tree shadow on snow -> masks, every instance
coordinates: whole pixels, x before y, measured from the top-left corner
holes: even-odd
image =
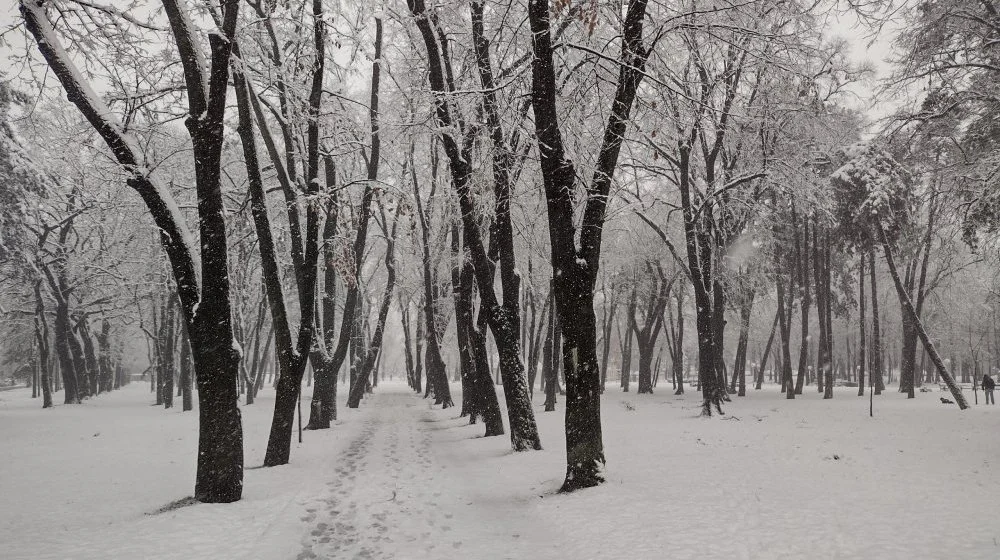
[[[157,515],[179,509],[185,507],[195,505],[200,503],[197,499],[192,496],[188,496],[169,503],[151,512],[146,513],[146,515]]]

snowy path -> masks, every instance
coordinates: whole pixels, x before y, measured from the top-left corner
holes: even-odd
[[[326,494],[305,507],[309,514],[302,519],[310,526],[299,560],[319,558],[410,559],[467,556],[467,540],[474,547],[493,539],[482,530],[498,519],[484,518],[481,507],[472,512],[470,497],[461,491],[470,481],[457,481],[432,451],[435,432],[466,421],[446,418],[412,393],[382,392],[367,398],[363,406],[370,409],[371,415],[337,463]],[[506,550],[507,557],[515,557],[514,551]],[[509,519],[503,523],[509,529]]]

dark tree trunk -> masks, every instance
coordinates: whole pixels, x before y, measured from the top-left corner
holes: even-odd
[[[551,290],[545,300],[540,316],[536,314],[536,306],[533,293],[530,297],[531,301],[532,316],[529,334],[528,361],[527,368],[529,390],[533,394],[540,359],[546,362],[552,358],[544,356],[544,341],[543,335],[548,333],[548,317],[553,306]],[[529,263],[529,277],[530,275],[530,261]]]
[[[809,313],[812,302],[809,284],[809,274],[810,266],[809,221],[807,217],[804,221],[801,247],[797,215],[793,206],[793,222],[795,245],[799,275],[801,302],[801,317],[800,348],[795,390],[795,394],[802,394],[805,375],[808,368],[809,340]],[[813,244],[814,252],[817,247]],[[819,323],[822,325],[822,318]]]
[[[182,336],[180,359],[180,379],[182,403],[182,411],[189,411],[193,410],[193,389],[192,382],[193,380],[190,342],[185,329],[181,328]]]
[[[653,393],[652,362],[660,332],[663,326],[663,315],[668,302],[674,279],[668,281],[663,273],[662,268],[648,264],[647,268],[652,279],[652,288],[649,300],[644,310],[644,323],[640,326],[637,321],[635,313],[636,309],[634,292],[629,308],[630,314],[628,318],[631,330],[634,332],[639,354],[638,393]]]
[[[725,351],[725,326],[727,322],[725,318],[726,302],[725,291],[721,282],[716,278],[712,282],[713,314],[712,321],[716,350],[714,355],[715,359],[716,384],[721,392],[721,400],[730,401],[727,389],[727,374],[724,357]]]
[[[880,332],[880,323],[876,274],[874,255],[874,249],[868,253],[869,261],[871,288],[872,320],[872,336],[871,347],[872,365],[870,373],[874,386],[874,393],[879,396],[884,388],[882,356],[882,348]]]
[[[451,265],[452,287],[455,310],[456,336],[459,356],[459,364],[458,369],[461,375],[462,393],[462,400],[460,417],[469,417],[471,425],[476,423],[479,417],[478,408],[478,396],[472,390],[472,379],[477,374],[476,365],[473,360],[473,350],[471,346],[470,330],[474,329],[474,313],[471,302],[473,287],[462,285],[462,273],[465,261],[461,248],[461,241],[458,222],[453,222],[451,232],[452,261]]]
[[[434,394],[435,402],[445,408],[453,406],[443,360],[440,351],[439,335],[436,322],[436,313],[437,303],[432,266],[429,214],[424,210],[420,195],[415,168],[411,160],[410,169],[417,214],[421,228],[422,261],[424,294],[423,309],[423,336],[418,332],[417,360],[424,365],[426,372],[426,391],[424,397]],[[432,181],[427,201],[433,201],[437,183]],[[436,150],[432,149],[432,175],[436,174]],[[425,342],[424,361],[420,361],[420,341]],[[411,145],[411,158],[413,149]]]
[[[322,319],[322,351],[314,350],[310,353],[310,361],[315,372],[315,384],[310,406],[310,415],[306,429],[328,429],[337,416],[337,379],[339,366],[336,370],[330,353],[336,343],[336,279],[337,273],[334,263],[336,256],[335,241],[338,229],[339,199],[334,162],[330,156],[324,156],[324,163],[327,188],[330,194],[326,206],[326,218],[323,229],[324,251],[325,258],[323,260],[324,279],[323,294],[321,303]]]
[[[422,313],[422,307],[418,302],[417,309],[417,317],[415,331],[415,341],[414,346],[415,350],[414,357],[414,370],[415,382],[414,391],[419,394],[423,391],[423,369],[424,365],[423,352],[425,336],[424,333],[424,322],[420,320]]]
[[[605,462],[600,413],[600,376],[596,347],[596,320],[594,312],[594,288],[599,266],[602,233],[611,182],[634,99],[642,78],[648,52],[641,43],[646,6],[646,0],[630,0],[624,20],[619,77],[594,176],[589,186],[578,246],[573,201],[576,173],[573,165],[566,157],[558,120],[555,71],[548,0],[532,0],[528,7],[528,17],[532,35],[532,101],[535,129],[546,196],[556,307],[564,336],[563,353],[567,392],[566,420],[567,468],[562,490],[567,491],[598,485],[604,481],[603,471]]]
[[[755,390],[760,390],[762,387],[766,365],[770,355],[772,346],[781,315],[779,310],[775,315],[770,333],[759,361],[757,376],[755,384]]]
[[[790,304],[794,283],[788,290],[789,294],[786,300],[781,261],[782,253],[779,246],[775,256],[778,272],[776,278],[778,303],[779,325],[781,337],[781,390],[786,393],[787,399],[794,399],[794,381],[792,377],[790,346],[790,331],[793,313]],[[794,271],[789,277],[794,277]]]
[[[633,350],[632,352],[634,332],[631,328],[629,317],[634,317],[636,309],[637,290],[634,286],[627,307],[627,316],[623,318],[625,323],[624,330],[624,335],[619,329],[619,338],[621,349],[621,366],[620,381],[622,392],[629,392],[630,388]]]
[[[739,339],[738,340],[736,361],[734,365],[733,374],[734,379],[738,378],[738,396],[746,396],[746,377],[747,355],[750,323],[751,319],[754,299],[754,292],[745,295],[745,303],[741,306]]]
[[[407,383],[412,390],[417,390],[416,374],[414,365],[413,344],[413,337],[409,309],[409,302],[400,297],[399,302],[401,322],[404,338],[404,354]]]
[[[473,304],[475,277],[473,265],[467,261],[463,261],[458,276],[459,288],[456,299],[456,326],[460,321],[466,324],[463,328],[467,345],[467,358],[470,369],[468,382],[470,395],[462,397],[464,401],[471,396],[470,423],[475,423],[477,417],[481,417],[485,425],[485,437],[504,435],[502,417],[486,354],[486,345],[484,333],[472,320],[474,311]]]
[[[75,381],[78,393],[81,399],[92,396],[90,380],[91,377],[87,363],[83,346],[80,340],[73,331],[71,319],[67,319],[68,326],[66,336],[76,377]]]
[[[546,412],[555,411],[557,400],[558,372],[559,368],[560,330],[558,313],[553,312],[550,316],[546,341],[545,362],[543,366],[543,387],[545,395],[544,409]]]
[[[98,341],[98,349],[99,355],[98,359],[100,376],[99,377],[99,392],[107,392],[116,388],[115,383],[112,351],[111,342],[111,324],[105,317],[101,323],[101,329],[100,333],[97,337]]]
[[[20,11],[42,54],[74,104],[109,146],[118,162],[130,173],[126,182],[140,194],[161,233],[161,241],[170,259],[185,317],[191,330],[199,390],[199,444],[195,497],[202,502],[232,502],[241,498],[243,464],[241,419],[237,403],[236,385],[238,357],[233,346],[226,239],[220,174],[229,60],[235,35],[239,1],[224,0],[219,34],[209,34],[210,65],[203,64],[189,20],[178,2],[165,0],[163,4],[178,48],[187,86],[189,113],[186,123],[193,143],[202,264],[199,272],[193,245],[182,216],[166,190],[145,173],[137,144],[99,99],[94,99],[89,89],[78,81],[80,74],[61,46],[50,39],[56,35],[41,5],[22,2]]]
[[[160,371],[163,378],[163,402],[164,408],[172,408],[174,397],[174,385],[175,365],[174,361],[176,332],[176,305],[174,295],[167,298],[165,309],[162,319],[164,338],[162,345],[163,352],[161,358],[162,367]]]
[[[34,320],[35,334],[38,351],[38,365],[40,372],[40,382],[43,399],[43,408],[49,408],[53,406],[50,383],[50,353],[48,328],[45,316],[45,309],[41,291],[41,281],[37,281],[34,287],[36,306]]]
[[[823,302],[825,311],[823,315],[825,322],[825,353],[826,357],[825,370],[824,399],[833,398],[834,364],[834,336],[832,320],[831,258],[831,242],[829,230],[827,231],[825,245],[823,252],[823,277],[822,287],[824,294]]]
[[[684,394],[684,354],[683,350],[684,322],[683,303],[685,291],[682,287],[677,293],[676,302],[677,318],[675,327],[673,321],[668,321],[670,329],[668,333],[668,350],[669,348],[672,364],[672,369],[676,387],[674,394],[679,395]]]
[[[602,335],[601,376],[601,392],[603,393],[605,389],[607,378],[607,371],[611,346],[611,337],[617,305],[617,301],[613,296],[602,284],[602,291],[605,298],[605,302],[603,306]]]
[[[859,259],[859,269],[858,273],[859,283],[859,336],[858,359],[859,370],[858,371],[858,396],[864,396],[866,365],[867,367],[866,350],[866,315],[865,284],[865,269],[866,255],[862,253]]]
[[[241,139],[248,176],[252,215],[259,242],[264,283],[276,338],[276,355],[280,374],[277,380],[275,406],[263,466],[285,465],[289,460],[294,414],[298,401],[301,381],[306,363],[306,355],[300,352],[303,339],[311,341],[312,333],[315,271],[304,271],[313,282],[306,294],[303,285],[298,284],[301,316],[299,348],[293,341],[285,305],[281,274],[279,269],[254,136],[249,85],[241,73],[233,72],[239,115],[238,131]],[[316,227],[315,210],[310,210],[310,223],[312,228],[307,235],[312,245],[316,244]],[[292,245],[300,246],[301,237],[293,239]],[[261,119],[258,124],[263,131],[265,124]],[[197,350],[193,347],[194,352],[197,361]],[[317,260],[313,255],[311,263]]]
[[[917,257],[907,269],[905,286],[906,292],[915,303],[914,308],[917,318],[920,318],[926,293],[926,279],[935,223],[936,208],[934,194],[930,201],[928,216],[928,222],[921,245],[918,250]],[[902,352],[900,362],[900,382],[899,391],[907,393],[907,398],[914,398],[918,378],[915,373],[918,336],[914,324],[904,311],[902,319]],[[919,276],[917,272],[917,264],[919,260]]]
[[[99,394],[100,390],[100,369],[99,362],[93,339],[89,327],[89,320],[85,314],[81,314],[77,320],[76,329],[83,347],[84,357],[87,374],[87,381],[89,389],[89,394],[93,396]]]

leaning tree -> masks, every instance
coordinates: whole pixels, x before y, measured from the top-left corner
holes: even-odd
[[[915,178],[887,152],[871,144],[856,144],[840,150],[833,160],[845,162],[829,176],[837,201],[836,211],[840,228],[862,233],[861,242],[881,247],[903,311],[916,331],[927,353],[961,409],[969,407],[966,400],[929,336],[901,279],[893,255],[893,249],[903,230],[910,225],[914,200]]]

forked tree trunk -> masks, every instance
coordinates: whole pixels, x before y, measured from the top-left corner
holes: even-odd
[[[679,395],[684,394],[684,354],[683,350],[684,328],[684,312],[683,305],[685,290],[679,288],[676,299],[676,310],[677,315],[676,328],[671,321],[668,340],[671,352],[672,369],[676,387],[674,394]]]
[[[776,312],[775,317],[773,321],[771,330],[758,364],[757,377],[755,383],[755,390],[761,390],[764,379],[765,371],[767,362],[771,353],[772,346],[779,321],[780,315]]]
[[[337,272],[334,265],[335,253],[335,239],[338,231],[339,199],[334,162],[330,156],[324,156],[324,166],[327,187],[330,192],[326,207],[326,217],[323,229],[324,251],[325,258],[323,260],[324,280],[323,293],[321,304],[322,320],[322,341],[310,354],[310,361],[315,372],[315,384],[310,406],[310,415],[306,429],[327,429],[337,417],[337,395],[339,366],[335,364],[331,353],[336,343],[336,282]]]
[[[436,97],[435,102],[436,116],[442,132],[440,139],[448,159],[453,185],[458,195],[463,229],[463,241],[472,261],[482,304],[499,356],[499,371],[502,376],[507,407],[512,448],[516,451],[541,448],[521,359],[519,303],[520,297],[520,278],[515,269],[512,228],[509,209],[511,160],[505,146],[498,115],[487,42],[482,25],[482,3],[472,3],[474,45],[476,50],[477,66],[485,90],[484,105],[490,134],[494,147],[494,186],[496,202],[496,220],[494,228],[495,259],[491,259],[486,250],[479,227],[471,190],[472,169],[471,164],[472,135],[468,135],[460,115],[455,114],[444,94],[456,91],[447,40],[443,30],[435,25],[435,15],[428,13],[423,0],[408,0],[408,4],[428,54],[429,80]],[[496,260],[500,261],[502,303],[493,289]]]
[[[473,289],[475,285],[475,275],[473,265],[467,261],[462,264],[459,280],[461,289],[459,307],[463,314],[467,313],[469,317],[468,339],[470,364],[473,368],[470,373],[469,384],[473,398],[470,416],[481,416],[485,427],[485,437],[504,435],[504,428],[495,387],[491,376],[486,351],[486,345],[483,320],[478,327],[470,321],[473,311]]]
[[[528,18],[532,36],[532,103],[539,156],[546,196],[556,306],[563,332],[563,359],[566,383],[566,420],[567,468],[562,490],[567,491],[594,486],[604,482],[604,454],[600,408],[600,371],[597,357],[594,289],[599,266],[602,235],[611,182],[637,90],[645,73],[644,68],[649,52],[643,45],[643,26],[647,0],[630,0],[624,17],[618,80],[593,179],[588,186],[587,202],[577,245],[573,195],[576,184],[576,170],[566,155],[560,130],[556,97],[556,81],[548,0],[532,0],[528,6]]]

